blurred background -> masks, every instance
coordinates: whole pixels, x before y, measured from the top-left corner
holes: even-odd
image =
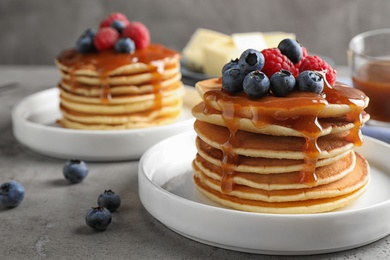
[[[195,30],[200,27],[215,30],[228,34],[240,32],[255,32],[282,31],[295,33],[298,40],[312,52],[324,55],[332,59],[338,65],[347,65],[347,56],[346,52],[349,40],[358,33],[372,29],[390,27],[390,0],[244,0],[129,0],[125,1],[113,0],[33,0],[0,0],[0,64],[45,65],[52,65],[55,57],[62,49],[74,46],[76,40],[83,31],[88,28],[97,28],[101,20],[110,13],[116,11],[124,13],[131,20],[137,20],[146,24],[151,32],[152,42],[163,44],[176,50],[181,51]]]

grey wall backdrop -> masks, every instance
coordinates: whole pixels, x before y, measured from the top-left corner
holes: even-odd
[[[112,12],[117,11],[124,13],[131,20],[138,20],[146,24],[150,29],[153,42],[161,43],[179,51],[183,48],[196,28],[200,27],[212,29],[228,34],[239,32],[262,31],[278,31],[295,32],[299,40],[311,51],[330,57],[339,65],[345,65],[347,61],[346,48],[351,37],[363,31],[378,28],[390,27],[390,0],[384,0],[129,0],[125,1],[111,0],[0,0],[0,64],[53,64],[53,59],[61,49],[73,46],[78,36],[87,28],[92,27],[96,28],[103,17]]]

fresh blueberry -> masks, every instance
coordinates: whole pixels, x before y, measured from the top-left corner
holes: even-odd
[[[283,97],[290,93],[294,88],[296,81],[294,77],[290,71],[284,70],[283,69],[279,72],[276,72],[271,76],[270,81],[271,85],[270,88],[273,94],[278,97]]]
[[[255,70],[246,75],[246,76],[243,83],[243,87],[244,91],[249,97],[254,98],[258,98],[265,94],[269,91],[270,87],[270,82],[268,78],[263,72],[256,70]]]
[[[238,59],[234,59],[234,61],[232,58],[232,60],[224,65],[222,69],[222,75],[223,75],[225,71],[234,67],[235,68],[239,67],[238,66]]]
[[[18,182],[13,180],[8,182],[4,183],[0,186],[0,205],[7,208],[12,208],[17,206],[21,203],[24,198],[25,192],[24,187]]]
[[[105,190],[104,192],[99,195],[97,202],[99,206],[107,208],[110,212],[115,212],[119,207],[121,203],[121,199],[120,196],[111,190]]]
[[[241,55],[239,59],[238,63],[240,67],[244,72],[246,74],[247,74],[252,71],[259,70],[263,68],[265,61],[264,57],[262,53],[256,50],[252,49],[246,49]]]
[[[79,52],[84,54],[94,52],[96,51],[96,49],[94,45],[94,37],[96,33],[97,32],[93,29],[87,29],[78,39],[76,43],[76,50]]]
[[[245,77],[245,73],[240,69],[238,67],[234,67],[232,68],[227,70],[223,73],[222,78],[222,88],[226,90],[231,93],[235,93],[243,90],[243,81]]]
[[[74,159],[71,159],[64,164],[63,171],[64,177],[72,183],[78,183],[82,181],[88,174],[88,168],[87,164],[83,161]]]
[[[112,218],[111,212],[107,209],[103,207],[91,207],[93,208],[89,209],[85,217],[86,224],[93,229],[97,231],[104,231],[107,229],[111,222]]]
[[[115,49],[117,52],[124,53],[134,53],[136,47],[134,41],[129,38],[122,38],[118,40],[115,45]]]
[[[302,58],[303,57],[303,53],[301,45],[295,40],[294,39],[286,38],[287,39],[283,39],[278,45],[278,47],[282,54],[283,54],[289,58],[289,60],[295,64],[299,62]]]
[[[302,72],[301,72],[296,79],[296,83],[297,87],[300,91],[304,91],[313,92],[319,94],[323,91],[324,87],[324,81],[321,75],[318,73],[314,71],[307,70]]]
[[[121,22],[123,21],[118,20],[114,20],[111,24],[110,26],[115,29],[120,33],[121,33],[126,26],[125,23]]]

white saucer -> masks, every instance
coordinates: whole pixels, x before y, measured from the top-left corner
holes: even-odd
[[[12,114],[13,132],[16,139],[25,146],[37,152],[48,156],[65,159],[77,159],[91,161],[113,161],[139,159],[143,153],[150,147],[160,141],[173,135],[187,131],[193,128],[194,119],[190,111],[192,107],[201,100],[193,87],[185,86],[186,94],[184,98],[184,106],[181,116],[177,122],[167,125],[140,129],[100,131],[101,130],[78,130],[61,128],[55,124],[55,121],[61,117],[59,109],[59,95],[58,89],[54,88],[39,92],[25,98],[13,107]]]
[[[196,190],[192,182],[192,174],[191,163],[196,153],[194,142],[196,134],[191,131],[166,139],[147,150],[141,158],[139,166],[139,194],[144,207],[157,219],[174,231],[199,242],[223,248],[240,251],[254,253],[282,255],[304,255],[334,252],[358,247],[373,242],[390,234],[390,161],[388,157],[390,150],[390,145],[369,137],[365,137],[364,145],[356,150],[364,156],[369,161],[371,170],[371,181],[368,190],[353,204],[343,209],[328,213],[300,215],[289,214],[285,215],[252,213],[228,209],[211,201]]]

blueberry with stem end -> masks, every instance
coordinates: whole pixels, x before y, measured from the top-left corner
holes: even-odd
[[[97,231],[104,231],[107,229],[111,222],[112,218],[111,212],[107,209],[103,207],[91,207],[93,208],[89,209],[85,217],[86,224],[93,229]]]
[[[258,70],[255,70],[246,75],[246,76],[243,83],[243,87],[244,91],[249,97],[254,98],[259,98],[264,95],[269,91],[270,86],[270,82],[267,76],[262,72]]]
[[[259,71],[263,68],[265,61],[264,57],[262,53],[254,49],[246,49],[241,55],[238,62],[239,67],[243,70],[245,74],[247,74],[252,71],[259,70]]]
[[[63,174],[64,176],[69,182],[74,183],[78,183],[84,180],[84,179],[88,174],[88,168],[87,164],[83,161],[75,159],[70,159],[72,160],[67,161],[64,166],[63,169]]]
[[[106,190],[98,196],[98,198],[97,202],[99,206],[107,208],[110,212],[115,212],[119,207],[121,203],[121,199],[120,196],[111,190]]]
[[[271,84],[270,88],[273,94],[278,97],[283,97],[293,91],[296,81],[294,77],[290,71],[284,70],[283,69],[279,72],[277,72],[272,75],[270,79]]]
[[[234,61],[232,58],[232,60],[224,65],[222,69],[222,76],[226,70],[233,68],[233,67],[238,68],[238,59],[234,59]]]
[[[296,85],[298,90],[303,91],[313,92],[319,94],[323,91],[324,87],[324,80],[322,76],[317,72],[309,70],[307,70],[301,72],[296,79]]]

